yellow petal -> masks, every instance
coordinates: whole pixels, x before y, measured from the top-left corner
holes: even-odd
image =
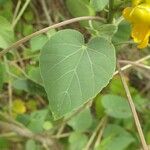
[[[126,20],[131,21],[131,19],[130,15],[133,9],[131,8],[133,7],[128,7],[124,9],[123,12],[123,16]]]
[[[144,1],[142,0],[132,0],[132,5],[135,6],[141,3],[142,2]]]
[[[138,46],[139,49],[142,49],[147,47],[149,40],[149,38],[147,38],[141,42]]]
[[[145,4],[146,3],[150,5],[150,0],[145,0]]]
[[[139,44],[138,48],[144,48],[148,45],[150,33],[150,27],[144,24],[134,24],[132,30],[132,36],[134,40],[134,42],[138,43]]]
[[[142,22],[146,24],[149,24],[150,26],[150,6],[149,8],[146,4],[142,4],[140,5],[133,8],[132,7],[132,11],[130,13],[130,20],[135,23],[141,22],[140,23]]]
[[[145,37],[145,38],[138,46],[138,48],[142,49],[143,48],[147,47],[148,43],[149,43],[150,31],[149,29],[149,31]]]
[[[132,0],[132,7],[128,7],[124,9],[123,14],[124,18],[129,21],[132,25],[132,36],[135,42],[139,44],[138,47],[139,48],[144,48],[148,45],[150,34],[150,0]]]

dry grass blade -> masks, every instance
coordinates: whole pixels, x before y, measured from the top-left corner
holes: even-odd
[[[120,78],[121,76],[122,83],[124,87],[126,94],[128,102],[132,112],[136,127],[137,128],[141,143],[142,143],[143,150],[149,150],[148,146],[147,146],[143,131],[142,130],[141,124],[140,123],[139,118],[137,114],[136,109],[131,96],[128,85],[127,84],[124,76],[120,67],[119,63],[117,63],[117,67],[119,72]]]

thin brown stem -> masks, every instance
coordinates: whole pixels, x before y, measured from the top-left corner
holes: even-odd
[[[44,137],[44,136],[32,133],[30,130],[24,127],[25,128],[21,127],[20,127],[16,125],[2,121],[0,121],[0,129],[6,129],[16,133],[20,136],[23,137],[31,139],[33,139],[40,142],[40,143],[45,144],[49,146],[52,146],[53,144],[53,140],[47,137]]]
[[[89,100],[88,102],[84,104],[84,105],[74,112],[68,117],[64,119],[56,135],[58,138],[60,135],[63,131],[68,121],[81,112],[87,108],[89,108],[92,104],[92,100]]]
[[[49,14],[47,6],[45,0],[40,0],[40,2],[42,6],[43,10],[45,14],[45,16],[50,26],[52,24],[52,20]]]
[[[119,60],[119,63],[126,64],[130,64],[137,67],[141,67],[139,68],[150,70],[150,66],[148,66],[143,64],[130,61],[126,60]]]
[[[91,16],[85,16],[83,17],[79,17],[71,19],[55,24],[45,28],[29,35],[25,37],[13,44],[7,48],[1,51],[0,54],[0,58],[4,55],[11,50],[16,48],[20,46],[22,44],[26,42],[32,38],[41,34],[44,33],[48,32],[50,29],[53,29],[61,27],[72,23],[81,21],[86,20],[99,20],[104,22],[104,19],[99,17]]]
[[[25,65],[23,61],[19,52],[20,51],[16,51],[16,54],[18,58],[21,68],[24,69],[25,67]]]
[[[11,79],[9,78],[8,86],[8,90],[9,102],[9,115],[12,116],[12,88]]]
[[[55,137],[55,135],[50,137],[53,137],[51,138],[57,139],[69,137],[73,132],[67,132],[69,133],[65,133],[58,135],[60,136],[56,135]]]
[[[20,8],[21,4],[21,0],[18,0],[14,13],[12,23],[13,25],[13,23],[16,18]]]
[[[82,149],[85,150],[89,150],[91,145],[93,142],[98,132],[104,123],[107,119],[107,117],[103,117],[105,118],[102,118],[95,130],[91,136],[88,142],[84,148]]]
[[[101,142],[102,137],[104,132],[104,130],[107,124],[107,118],[103,123],[103,124],[98,134],[96,141],[94,145],[94,149],[98,148],[97,147]]]
[[[93,100],[89,100],[89,101],[84,104],[84,105],[74,112],[67,118],[64,119],[65,124],[66,123],[75,116],[87,108],[89,108],[92,104]]]
[[[4,61],[6,66],[6,71],[8,75],[8,101],[9,99],[8,103],[8,107],[9,115],[12,116],[12,90],[11,81],[11,77],[9,73],[10,71],[8,61],[6,57],[4,57]]]
[[[59,137],[62,133],[66,125],[67,124],[63,122],[58,131],[56,135],[56,137]]]
[[[31,0],[26,0],[18,15],[14,21],[13,22],[12,27],[14,28],[15,27],[22,16],[24,12],[29,4]]]
[[[140,123],[139,118],[137,114],[136,110],[132,97],[130,93],[129,88],[127,84],[123,73],[122,72],[122,71],[118,62],[117,63],[117,67],[119,72],[120,78],[121,76],[122,83],[124,87],[126,94],[129,105],[131,109],[132,113],[135,123],[140,139],[143,149],[144,150],[149,150],[147,145],[146,142],[143,131],[142,130],[141,124]]]
[[[24,128],[25,126],[12,118],[10,115],[0,112],[0,117],[2,120],[6,120],[4,121],[10,124],[13,124],[21,128]]]
[[[150,59],[150,55],[148,55],[136,61],[133,62],[137,64],[138,63],[140,63],[149,59]],[[122,72],[124,70],[126,70],[132,67],[134,65],[131,64],[129,64],[121,68]],[[119,73],[118,69],[114,74],[115,75],[117,75]]]

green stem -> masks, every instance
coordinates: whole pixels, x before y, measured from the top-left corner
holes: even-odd
[[[27,7],[31,0],[26,0],[26,1],[23,6],[18,15],[14,21],[12,25],[13,29],[14,28],[22,16]]]
[[[113,12],[114,6],[114,0],[109,0],[109,8],[108,19],[108,23],[112,23],[114,14]]]
[[[13,17],[12,23],[12,25],[15,20],[20,9],[21,4],[21,0],[18,0],[15,10]]]

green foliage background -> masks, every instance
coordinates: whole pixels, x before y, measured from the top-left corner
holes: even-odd
[[[43,0],[44,4],[39,0],[30,0],[23,12],[21,12],[27,2],[24,0],[0,0],[0,51],[8,47],[23,37],[48,26],[74,17],[89,16],[100,16],[102,20],[96,20],[82,21],[56,29],[50,30],[44,34],[34,37],[16,49],[13,49],[0,59],[0,150],[44,150],[42,149],[63,150],[136,150],[141,148],[141,144],[134,123],[132,115],[121,80],[118,74],[114,75],[116,68],[116,60],[128,60],[135,61],[145,56],[149,55],[149,48],[139,51],[134,43],[130,40],[131,28],[129,23],[122,19],[122,10],[131,4],[129,0],[118,0],[114,1],[113,12],[111,12],[112,22],[108,22],[109,10],[109,0],[57,0],[53,1],[47,0]],[[149,70],[133,66],[133,67],[124,71],[127,82],[137,110],[147,143],[150,144],[150,123],[149,119],[150,81]],[[20,13],[20,17],[15,26],[13,25]],[[150,63],[147,59],[144,63],[147,67]]]

